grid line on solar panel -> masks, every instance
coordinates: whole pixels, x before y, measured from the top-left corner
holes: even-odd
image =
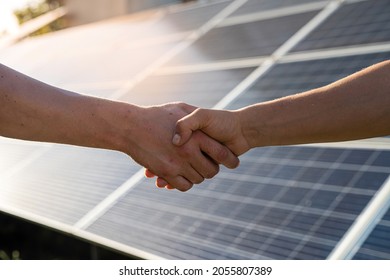
[[[390,41],[390,3],[386,0],[378,0],[376,1],[364,1],[353,3],[346,3],[342,6],[303,41],[294,48],[292,52],[342,46],[382,42]]]

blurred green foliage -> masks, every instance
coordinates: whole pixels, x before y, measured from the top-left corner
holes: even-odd
[[[30,20],[40,16],[61,6],[61,0],[47,0],[41,2],[37,4],[32,4],[22,9],[16,10],[14,13],[18,20],[20,25]],[[61,29],[66,28],[67,24],[65,19],[61,18],[57,20],[29,35],[34,36],[56,31]]]

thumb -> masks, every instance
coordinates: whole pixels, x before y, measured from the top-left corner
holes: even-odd
[[[204,109],[196,109],[195,111],[188,115],[177,121],[175,131],[172,141],[173,145],[180,146],[184,144],[189,140],[191,136],[193,131],[200,130],[206,126],[207,122],[207,111]]]

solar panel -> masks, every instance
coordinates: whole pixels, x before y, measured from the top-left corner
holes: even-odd
[[[241,156],[240,168],[232,170],[223,168],[216,178],[207,181],[185,193],[155,189],[153,181],[142,178],[139,167],[125,155],[110,151],[15,141],[0,138],[0,210],[46,225],[141,258],[196,259],[326,259],[343,238],[368,204],[376,197],[390,175],[390,144],[387,137],[365,142],[258,148]],[[212,107],[232,93],[236,93],[225,108],[234,109],[326,85],[370,65],[390,58],[389,15],[390,2],[382,0],[351,1],[263,0],[202,2],[135,15],[70,30],[19,43],[0,52],[0,58],[3,62],[45,81],[67,88],[102,97],[116,97],[123,101],[144,105],[156,104],[179,100],[203,107]],[[353,258],[358,259],[389,259],[390,211],[373,221],[373,227]],[[271,64],[268,68],[264,68],[264,60]],[[66,46],[67,52],[56,46]]]
[[[174,192],[157,192],[146,179],[130,191],[113,207],[86,230],[110,239],[168,258],[213,259],[228,259],[232,258],[257,259],[275,258],[280,259],[322,259],[326,257],[388,176],[389,165],[373,167],[370,163],[377,159],[381,152],[374,150],[352,150],[328,148],[298,147],[274,147],[254,150],[243,157],[241,167],[235,171],[223,170],[217,178],[207,182],[185,194]],[[362,179],[367,173],[376,174],[376,181],[367,181],[364,187],[356,187],[354,183]],[[125,234],[129,229],[122,225],[136,225],[130,234]],[[332,154],[337,159],[337,163],[329,159],[328,154]],[[357,164],[351,159],[356,157],[363,163]],[[113,223],[116,218],[119,223]]]
[[[245,23],[224,27],[216,28],[207,33],[188,48],[168,62],[168,66],[184,65],[224,60],[246,58],[270,55],[274,51],[289,38],[310,19],[317,13],[315,12],[307,12],[283,17],[259,21]]]
[[[125,155],[109,151],[62,146],[58,145],[42,152],[34,161],[20,169],[22,176],[18,172],[3,180],[0,186],[0,206],[6,209],[16,207],[20,210],[67,224],[73,225],[98,203],[129,178],[129,174],[134,173],[140,168],[128,160]]]
[[[347,3],[341,7],[320,26],[296,47],[293,51],[303,51],[317,49],[337,47],[362,44],[369,44],[381,42],[388,42],[390,39],[390,26],[388,22],[390,15],[390,8],[388,0],[378,0],[376,1],[360,1],[356,3]]]

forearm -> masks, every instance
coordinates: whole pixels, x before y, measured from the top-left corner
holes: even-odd
[[[229,167],[236,167],[239,159],[224,146],[200,132],[186,145],[182,147],[173,146],[170,139],[177,120],[193,111],[195,107],[181,103],[169,104],[158,106],[142,107],[131,104],[82,95],[54,87],[33,79],[9,68],[0,65],[0,135],[6,137],[37,141],[67,144],[81,146],[117,150],[125,153],[155,174],[163,178],[173,187],[183,190],[187,190],[195,183],[200,183],[206,178],[212,178],[218,171],[217,162]]]
[[[7,137],[37,141],[50,142],[119,150],[121,145],[116,132],[117,139],[113,137],[113,117],[120,107],[112,101],[81,95],[51,86],[31,78],[4,66],[0,66],[0,135]]]
[[[240,117],[244,133],[251,147],[275,145],[283,145],[350,140],[381,136],[390,134],[390,62],[386,61],[364,70],[330,85],[304,93],[250,106],[237,111]]]

